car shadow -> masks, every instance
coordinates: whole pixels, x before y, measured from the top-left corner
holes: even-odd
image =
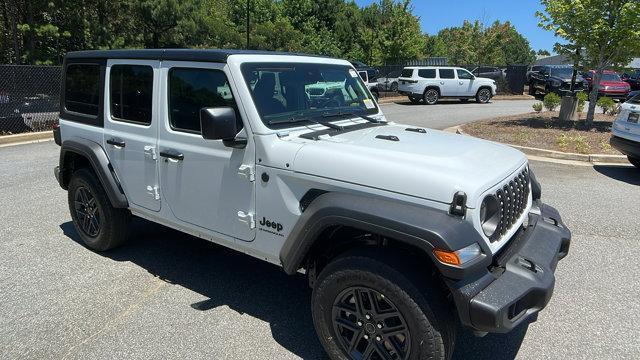
[[[458,105],[475,104],[479,104],[474,100],[470,100],[465,102],[455,99],[446,99],[444,100],[439,100],[437,104],[435,105]],[[426,106],[423,102],[417,103],[412,103],[412,102],[408,100],[406,101],[399,101],[393,102],[398,105],[409,106]],[[494,103],[493,102],[493,101],[489,101],[488,104]]]
[[[635,168],[634,166],[618,165],[594,165],[593,167],[595,171],[610,178],[620,181],[625,182],[632,185],[640,185],[640,169]]]
[[[246,314],[269,323],[274,340],[293,354],[305,359],[327,359],[315,333],[310,310],[311,291],[303,275],[289,276],[276,266],[215,244],[136,217],[132,222],[131,239],[125,246],[109,251],[97,254],[114,260],[133,263],[145,269],[153,275],[171,284],[179,285],[204,296],[206,300],[187,305],[198,311],[207,311],[225,305],[241,314]],[[527,329],[526,324],[507,334],[491,334],[481,338],[475,337],[471,331],[459,327],[453,359],[513,359],[519,349]],[[59,225],[66,236],[84,247],[83,243],[71,222]]]

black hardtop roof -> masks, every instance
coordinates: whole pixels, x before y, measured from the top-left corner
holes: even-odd
[[[323,56],[298,53],[280,52],[257,50],[217,49],[122,49],[120,50],[91,50],[70,52],[66,54],[66,59],[137,59],[160,60],[193,61],[201,61],[225,63],[230,55],[282,55],[307,56],[323,58],[328,58]]]

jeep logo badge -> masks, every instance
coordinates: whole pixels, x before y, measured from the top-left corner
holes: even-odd
[[[282,224],[268,220],[264,217],[263,218],[259,223],[261,225],[268,228],[271,228],[277,231],[278,232],[280,232],[283,228]]]

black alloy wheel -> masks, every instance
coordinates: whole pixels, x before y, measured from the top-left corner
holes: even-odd
[[[101,229],[101,214],[100,207],[95,197],[90,190],[83,186],[80,186],[76,188],[74,196],[74,204],[76,215],[80,229],[85,235],[93,238],[97,237]]]

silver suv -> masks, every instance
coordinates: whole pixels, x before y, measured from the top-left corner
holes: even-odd
[[[479,333],[509,331],[542,309],[552,296],[556,263],[568,253],[571,235],[555,209],[540,202],[541,190],[523,154],[507,146],[468,137],[388,122],[354,67],[344,60],[267,52],[218,50],[111,50],[68,53],[65,59],[60,124],[54,135],[61,148],[59,165],[54,171],[61,187],[68,192],[69,211],[80,238],[90,250],[107,251],[125,242],[130,218],[137,216],[216,243],[280,266],[288,274],[304,273],[313,290],[311,304],[315,331],[332,359],[444,359],[451,356],[458,321]]]

